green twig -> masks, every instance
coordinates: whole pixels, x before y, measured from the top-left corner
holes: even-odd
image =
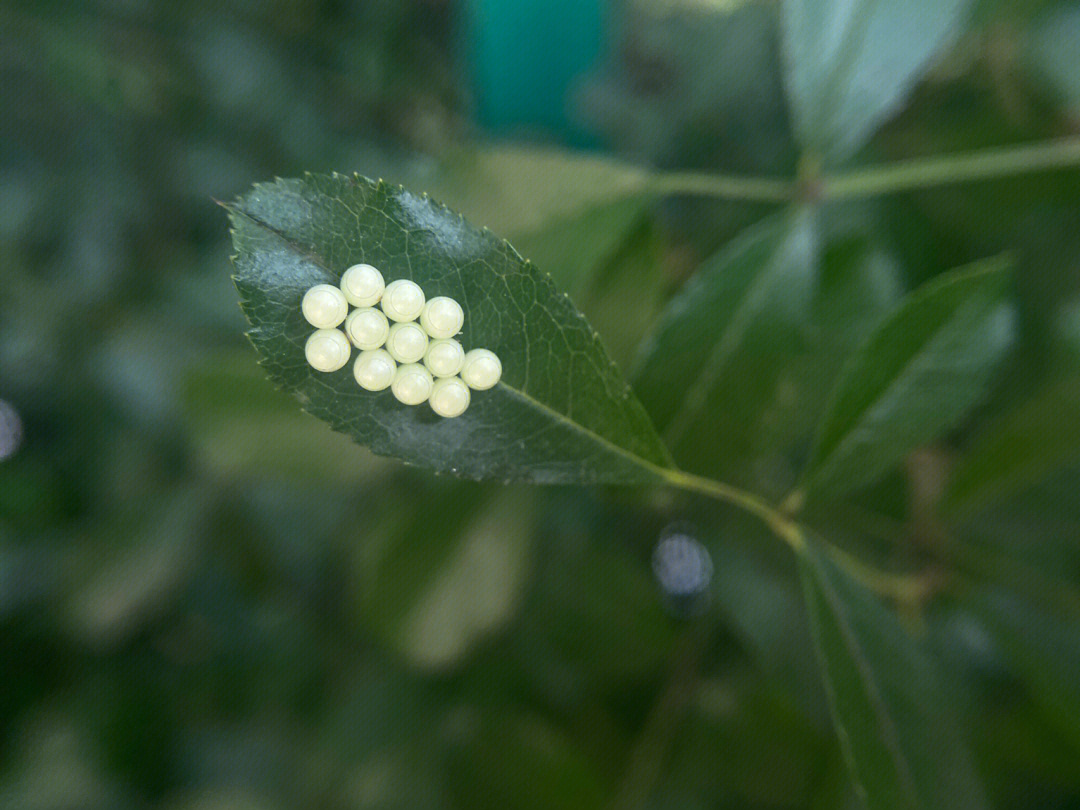
[[[705,196],[753,202],[782,202],[856,199],[936,186],[1006,177],[1021,174],[1080,166],[1080,137],[1069,137],[1040,143],[996,148],[939,157],[909,159],[889,165],[864,168],[832,176],[822,175],[804,160],[797,179],[730,176],[688,172],[658,173],[649,180],[648,189],[656,194]]]
[[[801,528],[762,498],[749,492],[727,484],[676,470],[665,469],[659,471],[668,484],[677,488],[696,493],[737,506],[761,519],[775,534],[786,542],[796,551],[801,550],[805,543]]]
[[[734,505],[756,516],[764,522],[769,529],[798,553],[804,550],[806,539],[804,528],[783,511],[783,506],[777,508],[758,496],[730,485],[677,470],[662,470],[661,473],[669,485]],[[848,574],[872,591],[882,596],[903,604],[920,604],[940,589],[942,582],[941,572],[933,568],[914,574],[896,574],[884,571],[865,563],[818,536],[817,540]]]
[[[852,199],[948,184],[995,178],[1080,165],[1080,138],[1072,137],[1036,144],[998,148],[941,157],[906,160],[892,165],[857,170],[837,176],[824,178],[820,190],[823,199]]]
[[[680,195],[705,196],[755,202],[789,202],[797,199],[797,187],[793,182],[783,179],[727,176],[687,172],[683,173],[663,173],[655,175],[649,182],[649,191],[659,195]]]

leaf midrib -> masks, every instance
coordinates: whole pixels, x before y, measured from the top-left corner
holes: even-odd
[[[855,418],[847,422],[841,438],[813,466],[814,472],[807,477],[806,484],[823,479],[825,471],[833,465],[841,450],[847,447],[856,433],[856,428],[863,423],[865,416],[876,408],[904,378],[913,366],[927,354],[928,348],[942,333],[960,308],[972,302],[974,297],[960,301],[960,306],[952,310],[944,320],[933,329],[919,345],[918,350],[909,357],[892,379],[865,407],[859,410]],[[866,346],[867,351],[853,358],[853,369],[856,361],[861,360],[869,353],[870,345]],[[979,273],[956,280],[952,283],[960,283],[983,274]],[[985,273],[993,272],[998,268],[988,268]],[[838,390],[847,382],[842,380],[838,386]],[[980,302],[984,306],[992,302],[988,300]]]
[[[852,627],[841,600],[828,578],[821,570],[816,560],[808,560],[815,573],[815,577],[828,606],[836,619],[841,638],[866,687],[866,692],[885,746],[894,759],[898,776],[908,796],[912,808],[920,807],[920,800],[909,763],[900,745],[897,728],[885,703],[872,668],[865,656]],[[837,713],[837,722],[843,722]],[[818,554],[816,550],[810,553]]]
[[[530,395],[524,391],[500,381],[498,385],[513,395],[517,396],[527,404],[548,415],[556,421],[567,425],[596,443],[623,457],[628,459],[660,478],[664,478],[665,468],[640,456],[628,449],[595,432]]]
[[[737,342],[749,327],[752,317],[753,306],[766,294],[761,291],[770,285],[778,267],[777,253],[770,255],[770,265],[767,272],[757,274],[734,310],[726,326],[710,349],[707,359],[700,367],[700,371],[689,385],[680,405],[664,430],[664,436],[673,448],[681,439],[693,418],[688,406],[692,403],[698,411],[708,399],[708,391],[720,374],[723,366],[731,356]],[[791,237],[790,233],[785,235],[785,240]],[[749,245],[748,250],[755,246]]]

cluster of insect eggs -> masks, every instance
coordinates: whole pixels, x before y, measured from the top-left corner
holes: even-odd
[[[353,346],[360,350],[352,369],[358,385],[372,392],[390,388],[395,398],[406,405],[419,405],[426,401],[439,416],[458,417],[468,408],[472,390],[486,390],[498,383],[502,370],[500,359],[488,349],[474,349],[467,352],[455,338],[464,324],[464,313],[458,301],[442,295],[428,300],[417,283],[403,279],[386,284],[379,270],[368,264],[356,264],[345,271],[338,286],[319,284],[308,290],[302,299],[302,314],[315,329],[304,347],[307,362],[318,371],[333,373],[347,364]]]

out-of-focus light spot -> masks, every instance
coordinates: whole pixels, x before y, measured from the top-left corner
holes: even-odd
[[[686,534],[669,534],[657,544],[652,557],[653,570],[662,588],[671,596],[680,597],[692,596],[705,590],[711,580],[713,569],[712,561],[705,547],[694,538]]]
[[[23,436],[23,428],[21,419],[17,411],[6,401],[0,399],[0,462],[14,455],[21,444]]]

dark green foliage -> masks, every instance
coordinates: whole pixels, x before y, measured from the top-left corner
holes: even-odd
[[[606,61],[550,119],[579,112],[618,157],[567,152],[557,144],[487,143],[473,123],[455,2],[14,0],[0,4],[0,703],[0,808],[631,808],[653,810],[1075,806],[1080,800],[1080,431],[1080,191],[1075,0],[782,0],[649,0],[615,5]],[[299,294],[355,260],[374,257],[383,268],[467,300],[467,341],[500,349],[508,375],[456,424],[358,390],[347,371],[318,376],[303,365]],[[776,180],[748,199],[712,173]],[[1050,162],[1015,161],[1014,146],[1049,143]],[[660,540],[683,537],[681,557],[654,562]],[[713,571],[704,592],[691,591],[706,553]],[[751,492],[735,507],[714,480]],[[950,183],[957,164],[990,179]],[[540,0],[514,0],[523,15],[545,12]],[[215,199],[231,205],[236,247]],[[945,169],[927,159],[978,152]],[[246,314],[229,280],[231,253]]]

